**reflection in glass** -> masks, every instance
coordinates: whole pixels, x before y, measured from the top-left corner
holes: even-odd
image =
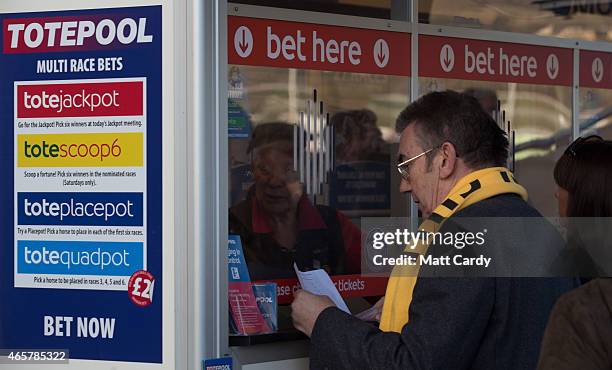
[[[612,30],[610,26],[610,18],[612,14],[612,2],[595,0],[569,1],[547,0],[419,0],[419,22],[432,24],[524,33],[547,36],[595,41],[612,41]]]
[[[491,101],[497,97],[501,103],[501,109],[505,111],[506,124],[510,122],[511,129],[515,131],[515,176],[529,192],[529,202],[545,216],[555,216],[557,211],[555,200],[553,195],[554,183],[552,172],[555,163],[571,139],[571,89],[567,87],[474,81],[425,78],[420,78],[421,95],[430,91],[448,89],[467,92],[476,97],[487,110],[493,112],[491,108],[495,106]]]
[[[320,268],[324,269],[330,274],[354,273],[359,272],[360,232],[345,216],[328,206],[314,204],[304,193],[304,186],[299,180],[299,174],[294,170],[293,153],[293,126],[286,123],[264,123],[256,127],[252,134],[247,151],[251,157],[251,166],[254,183],[248,190],[246,199],[230,208],[230,234],[240,235],[250,276],[254,280],[288,278],[294,277],[294,261],[302,271]],[[348,254],[355,258],[347,258]]]
[[[293,261],[303,270],[322,267],[334,275],[360,273],[360,244],[359,219],[365,215],[390,215],[393,199],[403,199],[397,191],[398,173],[389,171],[396,153],[398,138],[394,131],[395,118],[408,103],[409,77],[230,65],[229,70],[229,99],[230,219],[230,233],[240,234],[252,280],[294,278]],[[334,136],[333,170],[319,193],[307,195],[299,171],[295,171],[294,154],[299,153],[318,158],[313,135],[295,133],[300,114],[316,88],[319,101],[324,101]],[[407,211],[405,199],[396,204],[404,216]],[[304,142],[296,142],[294,137],[304,137]]]
[[[597,134],[609,140],[612,139],[612,90],[585,88],[580,88],[580,114],[579,118],[580,126],[580,136],[593,134]]]
[[[390,213],[390,193],[395,190],[391,189],[390,158],[390,147],[383,139],[382,131],[377,125],[377,115],[369,109],[359,109],[336,112],[332,117],[330,121],[335,133],[336,141],[335,147],[336,159],[336,168],[332,175],[330,183],[330,205],[363,216],[367,214],[385,215]]]

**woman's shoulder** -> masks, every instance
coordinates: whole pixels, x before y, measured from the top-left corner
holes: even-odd
[[[560,297],[556,305],[568,309],[573,309],[574,311],[578,311],[583,308],[591,310],[594,304],[603,304],[607,306],[612,303],[610,300],[612,300],[612,279],[595,279],[573,290],[566,293]]]
[[[562,302],[575,304],[593,301],[594,300],[601,300],[603,294],[612,294],[612,279],[603,279],[594,279],[583,285],[566,293],[559,298],[559,302]]]
[[[603,335],[612,339],[612,279],[595,279],[582,286],[564,294],[558,300],[553,311],[552,318],[557,318],[550,321],[553,326],[556,320],[558,324],[566,323],[572,326],[576,332],[580,332],[587,337],[592,335],[600,337],[603,333]]]
[[[611,361],[610,355],[612,351],[612,316],[610,302],[612,291],[612,281],[608,279],[595,279],[584,285],[565,294],[559,298],[552,312],[544,337],[539,361],[538,370],[581,369],[608,369]]]

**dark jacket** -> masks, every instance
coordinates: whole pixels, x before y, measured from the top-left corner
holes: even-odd
[[[335,308],[328,308],[321,313],[315,324],[311,339],[310,366],[314,369],[458,369],[509,370],[532,369],[536,367],[542,335],[550,312],[557,298],[575,286],[574,280],[566,279],[522,278],[418,278],[409,310],[410,321],[400,333],[381,332],[377,327],[350,316]],[[474,204],[457,213],[454,217],[542,217],[539,213],[516,195],[501,195]],[[514,242],[501,240],[510,249]]]
[[[596,279],[581,287],[563,295],[556,304],[551,315],[544,337],[538,368],[540,370],[568,370],[578,369],[583,370],[612,369],[612,279]]]

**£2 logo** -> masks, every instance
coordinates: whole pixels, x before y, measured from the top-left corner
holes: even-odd
[[[132,275],[128,283],[128,292],[130,300],[136,305],[140,307],[145,307],[149,305],[153,302],[153,296],[155,279],[150,272],[143,270],[138,270]]]

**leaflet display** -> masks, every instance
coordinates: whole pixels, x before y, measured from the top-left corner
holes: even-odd
[[[146,154],[146,78],[129,79],[107,79],[15,82],[15,99],[17,107],[15,114],[15,228],[15,286],[31,288],[75,288],[97,290],[126,290],[129,277],[136,271],[146,268],[146,205],[147,201],[145,160]],[[128,192],[115,192],[125,188]]]

